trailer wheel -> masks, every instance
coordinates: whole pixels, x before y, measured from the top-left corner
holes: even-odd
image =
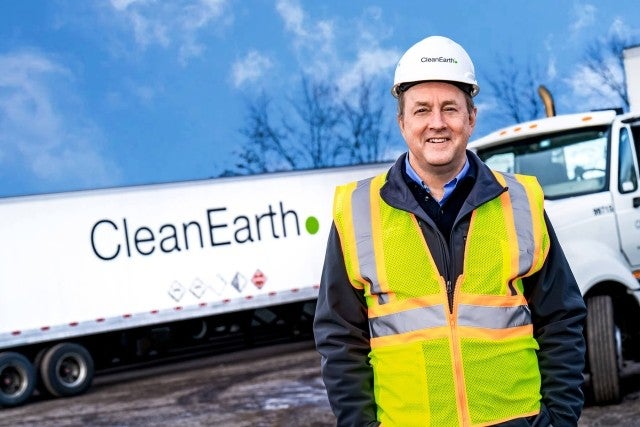
[[[596,404],[615,403],[620,401],[621,397],[619,365],[621,355],[620,340],[614,321],[613,303],[610,296],[605,295],[590,297],[587,306],[586,335],[587,333],[588,358],[590,369],[591,387]]]
[[[0,406],[10,407],[19,405],[25,402],[32,394],[34,390],[36,380],[35,369],[28,359],[19,353],[11,352],[0,353]]]
[[[73,396],[84,393],[90,386],[92,382],[94,373],[94,365],[90,354],[83,346],[72,343],[60,343],[47,350],[42,358],[40,366],[40,377],[46,389],[52,396],[59,397]]]

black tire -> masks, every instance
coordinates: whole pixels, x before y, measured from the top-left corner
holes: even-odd
[[[620,356],[616,338],[616,327],[614,321],[614,314],[611,296],[603,295],[589,298],[587,305],[588,312],[586,321],[587,351],[590,370],[590,380],[594,403],[601,404],[618,403],[621,399],[619,360]]]
[[[43,347],[45,348],[40,349],[36,355],[33,361],[33,365],[36,372],[36,387],[39,396],[46,397],[51,397],[49,391],[43,386],[43,382],[40,373],[40,369],[45,353],[50,349],[47,347]]]
[[[83,346],[72,343],[60,343],[47,350],[42,358],[39,368],[40,374],[40,378],[47,392],[56,397],[63,397],[79,395],[85,392],[91,385],[94,374],[94,365],[92,357],[89,353]]]
[[[28,359],[19,353],[11,352],[0,353],[0,406],[9,407],[20,405],[30,398],[35,388],[36,376],[34,367]]]

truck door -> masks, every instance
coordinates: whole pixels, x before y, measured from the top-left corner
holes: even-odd
[[[621,244],[621,249],[631,265],[636,266],[640,265],[640,195],[638,167],[640,160],[638,156],[640,152],[640,121],[633,127],[627,124],[620,126],[617,138],[614,131],[612,137],[612,149],[617,143],[617,182],[613,184],[611,190],[613,197],[618,224],[618,232]],[[616,171],[616,165],[613,164],[611,169]],[[612,156],[612,160],[616,161],[616,156]]]

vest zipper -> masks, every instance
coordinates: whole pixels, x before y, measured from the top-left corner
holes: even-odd
[[[452,247],[447,245],[447,240],[439,229],[434,225],[432,228],[436,235],[440,246],[440,250],[442,258],[443,268],[442,273],[444,274],[445,286],[447,297],[449,312],[451,315],[453,312],[453,303],[455,288],[451,279],[454,275],[453,264],[451,260],[450,249]],[[425,228],[429,226],[427,222],[417,217],[418,224],[422,232],[426,244],[426,232]]]
[[[455,275],[454,260],[451,255],[453,246],[452,242],[453,228],[456,226],[454,222],[448,244],[446,239],[436,226],[434,229],[439,241],[442,255],[445,285],[445,289],[449,306],[449,320],[453,370],[455,385],[459,421],[460,425],[466,427],[471,425],[467,400],[464,372],[462,364],[462,354],[457,321],[457,310],[454,306],[454,296],[456,287],[452,279]],[[420,227],[425,227],[426,223],[420,220],[418,222]],[[466,234],[464,238],[466,241]]]
[[[451,247],[447,246],[445,238],[439,230],[436,230],[439,236],[439,240],[441,244],[441,248],[443,259],[444,266],[443,271],[445,275],[445,284],[449,309],[449,314],[453,313],[454,306],[453,308],[454,285],[451,279],[453,275],[452,274],[452,265],[450,252],[450,248]]]
[[[450,248],[447,244],[447,240],[437,226],[433,226],[432,228],[436,235],[440,246],[440,250],[442,258],[442,268],[443,278],[445,281],[445,289],[447,296],[448,305],[450,315],[453,312],[453,299],[454,287],[451,278],[453,276],[452,272],[451,263]],[[422,220],[418,220],[418,223],[421,228],[427,227],[427,223]],[[426,241],[426,232],[423,228],[423,237]]]

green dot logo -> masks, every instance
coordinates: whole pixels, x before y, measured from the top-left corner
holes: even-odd
[[[317,218],[313,216],[311,216],[306,219],[305,226],[308,233],[312,235],[317,233],[319,229],[319,222]]]

